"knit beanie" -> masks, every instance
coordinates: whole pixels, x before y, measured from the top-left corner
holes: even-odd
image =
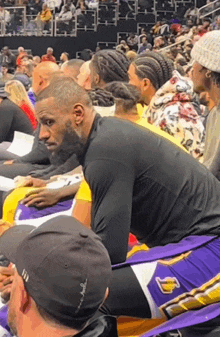
[[[191,52],[191,57],[197,62],[204,67],[211,71],[220,73],[220,32],[219,30],[215,30],[207,33],[202,36],[195,44]]]

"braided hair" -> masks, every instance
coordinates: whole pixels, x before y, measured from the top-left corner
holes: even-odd
[[[220,73],[215,72],[211,72],[211,76],[214,83],[219,89],[220,87]]]
[[[167,58],[164,56],[156,52],[150,51],[147,52],[142,54],[135,59],[132,63],[135,66],[136,70],[136,75],[140,78],[142,79],[147,78],[151,81],[152,84],[155,88],[157,90],[164,84],[172,77],[172,73],[174,69],[172,61]]]
[[[111,50],[102,50],[94,54],[92,61],[91,60],[92,64],[95,68],[101,80],[102,80],[106,83],[109,83],[113,81],[124,81],[128,82],[128,77],[127,73],[129,65],[129,61],[125,54],[119,51]]]
[[[89,96],[92,102],[93,106],[108,107],[110,107],[114,105],[114,99],[113,95],[109,92],[103,89],[97,88],[98,89],[90,90],[88,92]]]
[[[125,112],[130,110],[135,107],[138,102],[140,101],[141,95],[140,90],[139,92],[138,88],[133,85],[123,82],[112,82],[108,84],[107,84],[105,88],[105,90],[109,91],[114,96],[117,106],[117,104],[121,104],[122,105]]]

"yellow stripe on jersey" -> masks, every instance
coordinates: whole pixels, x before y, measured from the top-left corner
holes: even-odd
[[[213,278],[209,281],[204,284],[200,287],[194,289],[189,292],[183,294],[161,306],[160,309],[161,309],[172,318],[185,312],[189,310],[200,309],[205,306],[219,302],[220,302],[220,273]]]

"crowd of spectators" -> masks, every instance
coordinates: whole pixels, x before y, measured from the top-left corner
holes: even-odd
[[[25,22],[26,32],[24,30],[24,13],[21,6],[19,11],[19,6],[15,9],[9,10],[13,3],[0,3],[0,14],[1,30],[8,34],[17,34],[15,33],[25,34],[28,32],[32,34],[35,33],[41,35],[44,31],[54,35],[54,23],[56,23],[56,34],[62,33],[73,34],[76,30],[86,26],[94,28],[100,22],[113,24],[119,17],[129,17],[129,12],[135,17],[135,11],[141,6],[135,7],[131,7],[129,1],[114,1],[103,0],[99,2],[96,0],[76,0],[54,1],[30,0],[23,3],[26,7],[26,18]],[[197,26],[197,32],[200,36],[203,32],[203,23],[201,18],[212,21],[212,29],[218,29],[220,23],[216,19],[219,14],[218,10],[220,3],[216,0],[212,6],[212,1],[207,1],[207,6],[201,12],[194,4],[187,6],[181,6],[181,13],[178,6],[173,8],[171,17],[166,18],[166,12],[160,20],[160,14],[156,14],[155,9],[152,5],[148,13],[154,13],[155,18],[159,18],[153,28],[153,34],[158,36],[167,37],[172,33],[178,33],[178,39],[187,33],[189,33],[188,29]],[[87,15],[91,9],[93,11],[99,9],[97,14]],[[165,42],[158,39],[158,46]],[[136,45],[138,43],[131,40],[127,43],[132,43]],[[197,35],[191,29],[190,34]],[[152,20],[149,24],[152,26]],[[182,26],[179,32],[180,25]],[[125,12],[123,15],[123,9]]]
[[[54,19],[57,24],[59,31],[67,31],[69,34],[73,29],[73,21],[77,19],[78,23],[78,26],[83,26],[86,22],[85,12],[88,10],[98,10],[99,3],[98,0],[77,0],[55,1],[29,0],[31,1],[24,1],[19,3],[11,1],[2,3],[0,3],[0,21],[4,26],[6,33],[18,33],[20,30],[24,33],[23,29],[24,25],[24,17],[25,15],[22,9],[22,5],[26,7],[26,23],[28,31],[35,31],[40,34],[43,31],[48,31],[52,29],[52,23]],[[107,5],[106,10],[104,6],[101,11],[103,16],[104,17],[108,18],[108,12],[110,9],[112,3],[116,4],[118,2],[110,2],[106,0],[102,0],[100,4]],[[96,16],[94,13],[94,21]],[[19,4],[21,5],[19,10]],[[16,8],[12,7],[16,5]],[[4,9],[5,6],[8,9]]]

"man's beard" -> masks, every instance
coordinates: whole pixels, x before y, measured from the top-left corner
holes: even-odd
[[[52,165],[58,166],[63,164],[74,154],[76,155],[79,161],[82,156],[84,152],[85,146],[85,141],[83,141],[73,129],[71,126],[71,122],[67,120],[66,127],[66,128],[62,143],[57,149],[58,150],[54,151],[50,159]]]

